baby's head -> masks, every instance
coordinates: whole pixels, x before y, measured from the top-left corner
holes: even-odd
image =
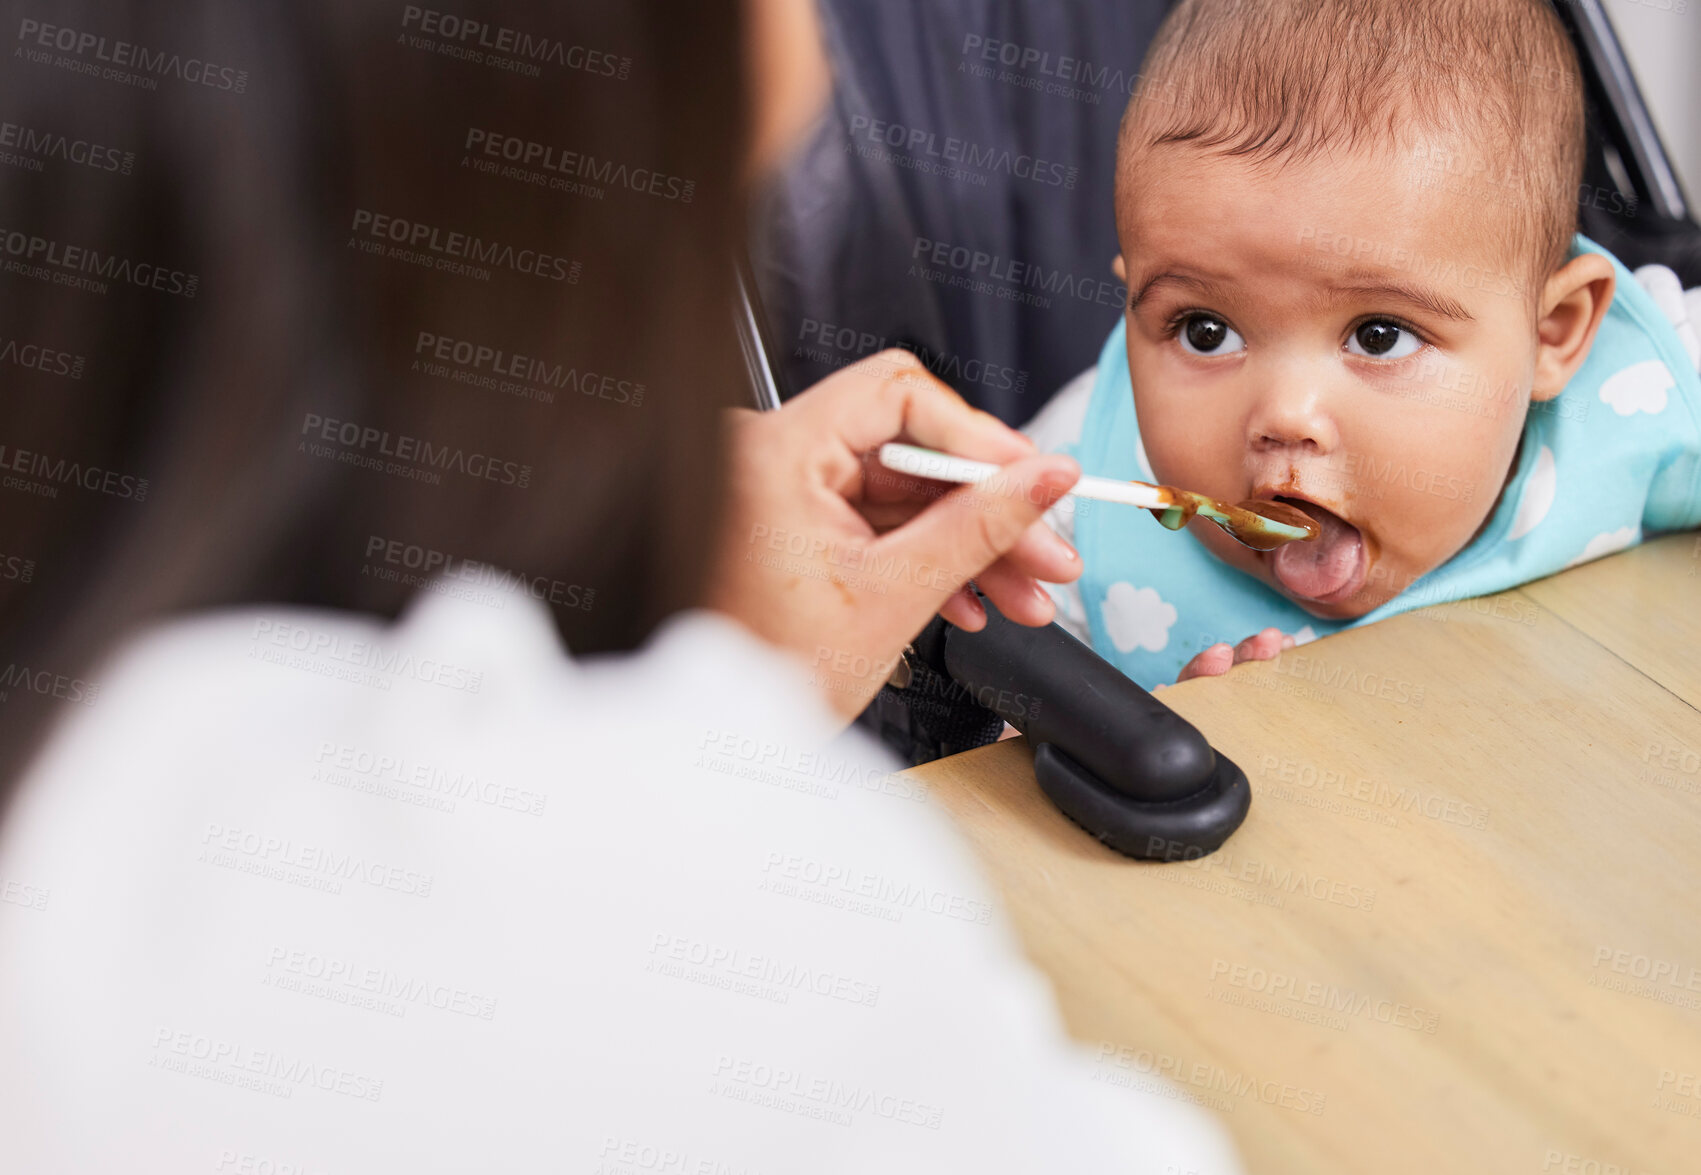
[[[1323,523],[1322,537],[1263,554],[1239,546],[1212,525],[1193,522],[1194,534],[1223,561],[1258,577],[1319,617],[1361,617],[1464,548],[1489,518],[1508,477],[1528,410],[1557,396],[1586,356],[1613,290],[1612,266],[1596,254],[1570,259],[1584,144],[1581,80],[1569,39],[1546,0],[1184,0],[1160,30],[1124,119],[1118,151],[1116,212],[1126,286],[1128,355],[1142,439],[1156,480],[1230,500],[1283,497]]]

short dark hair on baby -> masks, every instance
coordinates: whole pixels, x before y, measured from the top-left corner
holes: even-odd
[[[1515,220],[1506,262],[1540,281],[1564,263],[1576,225],[1584,146],[1583,86],[1572,43],[1548,0],[1182,0],[1159,29],[1122,122],[1117,179],[1120,203],[1142,151],[1165,143],[1190,143],[1203,149],[1265,163],[1375,147],[1410,151],[1429,163],[1423,179],[1470,199],[1509,207]],[[1436,145],[1451,140],[1466,145],[1462,151]]]

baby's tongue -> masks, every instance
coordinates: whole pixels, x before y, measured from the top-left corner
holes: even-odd
[[[1320,525],[1320,533],[1315,540],[1289,542],[1272,552],[1270,565],[1273,574],[1280,584],[1296,596],[1313,599],[1329,596],[1347,587],[1359,572],[1362,554],[1362,539],[1358,529],[1324,508],[1308,503],[1294,502]]]

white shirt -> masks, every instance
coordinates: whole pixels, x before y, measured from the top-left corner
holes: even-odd
[[[1158,1080],[1127,1064],[1143,1041],[1077,1047],[1065,1041],[1046,984],[1026,962],[950,822],[878,747],[854,732],[821,749],[835,727],[798,664],[711,613],[675,617],[640,654],[574,662],[563,655],[543,606],[520,594],[455,598],[441,581],[394,627],[344,615],[280,609],[203,615],[154,630],[93,676],[100,691],[56,732],[7,818],[0,848],[0,1131],[8,1169],[35,1172],[231,1172],[243,1175],[545,1171],[611,1175],[753,1175],[757,1172],[1237,1172],[1223,1132]]]

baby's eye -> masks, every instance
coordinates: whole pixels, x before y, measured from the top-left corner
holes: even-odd
[[[1423,346],[1423,341],[1410,329],[1388,320],[1371,320],[1360,324],[1349,338],[1348,349],[1350,353],[1372,357],[1394,359],[1403,358],[1413,354]]]
[[[1195,314],[1187,317],[1182,324],[1179,336],[1184,350],[1198,355],[1223,355],[1245,350],[1245,343],[1241,336],[1221,319],[1207,314]]]

